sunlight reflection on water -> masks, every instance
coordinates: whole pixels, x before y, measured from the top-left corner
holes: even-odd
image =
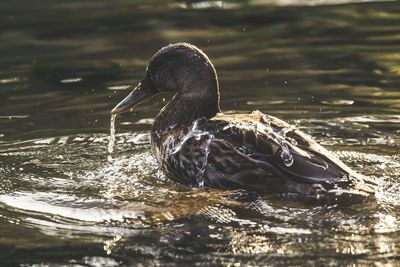
[[[399,258],[400,184],[400,137],[399,44],[398,31],[400,9],[396,2],[380,2],[361,4],[329,5],[354,1],[295,1],[287,0],[265,1],[181,1],[170,3],[159,1],[18,1],[2,1],[0,21],[4,31],[0,36],[0,221],[0,266],[6,260],[5,266],[37,265],[150,266],[199,265],[203,266],[326,265],[355,266],[359,265],[396,266]],[[187,41],[201,47],[215,64],[221,83],[221,107],[227,113],[248,113],[257,109],[285,120],[311,135],[354,169],[378,181],[380,185],[374,201],[348,207],[314,205],[293,200],[281,200],[268,196],[255,196],[247,192],[195,189],[174,184],[160,172],[156,160],[151,156],[149,129],[155,115],[171,96],[166,94],[141,105],[133,113],[120,115],[116,126],[115,149],[109,162],[109,111],[143,76],[149,57],[162,46],[176,41]]]
[[[119,147],[112,162],[102,161],[99,168],[90,168],[94,158],[83,165],[77,175],[64,170],[66,175],[80,184],[71,194],[62,193],[73,184],[67,183],[58,183],[58,188],[54,193],[40,192],[22,192],[0,195],[0,202],[21,217],[31,214],[34,218],[21,220],[18,224],[35,226],[48,235],[59,235],[60,231],[69,230],[79,236],[79,233],[100,234],[114,238],[103,241],[106,254],[111,255],[121,250],[120,246],[137,234],[134,228],[145,229],[171,224],[177,227],[191,218],[203,218],[211,225],[217,225],[206,230],[210,244],[219,247],[218,242],[228,243],[226,249],[234,254],[259,254],[272,253],[275,258],[291,253],[298,253],[300,247],[306,251],[302,244],[310,241],[314,235],[320,235],[325,230],[309,226],[327,223],[336,233],[334,240],[343,240],[331,244],[337,253],[354,255],[370,251],[370,246],[375,246],[384,254],[393,253],[396,249],[393,238],[381,237],[363,245],[363,234],[369,232],[371,224],[376,235],[399,232],[397,222],[400,215],[392,212],[400,205],[400,199],[395,196],[399,187],[380,191],[377,198],[382,208],[370,207],[361,208],[370,215],[361,220],[342,212],[334,207],[328,209],[317,207],[308,207],[289,202],[282,205],[270,199],[259,199],[254,202],[244,202],[236,199],[244,197],[243,193],[216,191],[209,192],[183,188],[179,190],[159,172],[156,160],[149,153],[149,143],[139,144],[125,142],[136,138],[122,133],[115,137]],[[35,148],[38,159],[48,157],[48,151],[57,151],[68,143],[70,156],[75,155],[78,162],[82,145],[88,145],[106,156],[104,149],[108,142],[107,137],[82,136],[74,137],[49,138],[26,143],[26,152]],[[397,174],[389,172],[383,176],[380,168],[375,166],[385,165],[386,170],[392,166],[395,170],[400,162],[390,157],[345,150],[336,152],[343,160],[356,162],[371,163],[374,168],[370,169],[370,175],[377,177],[384,189],[393,185],[390,177]],[[177,238],[185,240],[198,231],[194,229],[164,233],[165,243]],[[53,168],[64,169],[61,159],[59,163],[51,164]],[[13,149],[0,149],[0,155]],[[49,178],[52,184],[56,186],[55,178]],[[293,241],[285,244],[281,243],[288,238]],[[30,154],[17,153],[20,158]],[[40,178],[31,177],[30,182],[34,181]],[[354,237],[349,238],[348,233],[353,233]],[[80,144],[73,148],[72,143]],[[58,140],[67,140],[59,144]],[[14,221],[10,216],[7,221]]]

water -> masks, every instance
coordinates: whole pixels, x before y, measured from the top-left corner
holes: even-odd
[[[399,261],[400,175],[399,135],[400,131],[400,78],[399,44],[400,6],[398,2],[378,2],[335,5],[335,1],[314,1],[310,2],[276,1],[264,4],[259,1],[223,1],[182,2],[148,1],[11,1],[5,0],[0,7],[0,261],[3,266],[187,266],[344,265],[397,266]],[[220,79],[222,109],[229,114],[257,110],[284,119],[315,138],[354,169],[380,182],[377,201],[348,207],[317,206],[292,200],[279,200],[266,196],[258,198],[248,193],[185,188],[170,182],[159,170],[156,160],[151,156],[148,132],[153,118],[171,95],[160,95],[137,107],[134,112],[118,116],[112,161],[108,161],[110,110],[142,79],[148,58],[163,45],[179,41],[187,41],[199,46],[213,61]]]
[[[110,135],[109,142],[107,148],[107,152],[109,153],[108,160],[110,161],[112,160],[112,156],[110,155],[114,152],[115,142],[115,121],[117,116],[116,114],[112,114],[111,116],[110,127]]]

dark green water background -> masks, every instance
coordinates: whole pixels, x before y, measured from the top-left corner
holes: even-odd
[[[0,266],[216,266],[300,266],[349,265],[398,266],[400,259],[400,136],[400,2],[382,2],[308,6],[323,1],[202,1],[193,3],[160,1],[96,1],[2,0],[0,4]],[[278,201],[263,197],[253,201],[233,200],[230,192],[193,190],[180,187],[165,179],[150,153],[148,131],[153,117],[171,96],[161,95],[138,107],[134,112],[117,117],[117,150],[108,161],[107,147],[111,108],[143,77],[148,58],[162,46],[178,41],[191,42],[205,51],[214,63],[220,77],[222,109],[227,112],[249,112],[256,109],[289,121],[314,137],[356,170],[380,182],[377,202],[348,207],[310,205],[293,201]]]

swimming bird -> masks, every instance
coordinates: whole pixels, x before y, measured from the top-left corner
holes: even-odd
[[[315,142],[313,138],[291,125],[275,117],[255,111],[250,114],[225,114],[221,112],[219,86],[216,70],[207,55],[195,46],[187,43],[176,43],[164,47],[153,55],[146,70],[145,77],[128,96],[119,103],[110,113],[117,114],[129,111],[136,105],[161,92],[171,92],[176,93],[171,101],[164,106],[155,118],[151,131],[151,146],[152,152],[166,176],[179,183],[196,187],[206,187],[228,189],[243,189],[263,193],[302,196],[313,199],[338,198],[345,195],[347,199],[362,199],[373,194],[376,182],[354,171],[323,147]]]

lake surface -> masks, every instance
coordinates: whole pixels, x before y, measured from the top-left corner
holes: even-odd
[[[301,2],[278,0],[264,4],[260,1],[198,1],[194,2],[140,1],[26,1],[3,0],[0,7],[0,264],[7,266],[261,266],[269,265],[288,266],[360,265],[398,266],[400,257],[400,2],[355,3],[332,5],[335,1],[305,1]],[[116,150],[110,155],[107,151],[111,109],[142,79],[148,59],[162,46],[178,41],[192,42],[207,53],[218,71],[221,89],[221,107],[225,112],[236,113],[258,110],[284,119],[310,134],[350,166],[380,183],[376,201],[347,207],[318,205],[235,192],[184,188],[166,180],[150,152],[148,132],[154,116],[172,95],[160,95],[129,113],[116,117]]]

